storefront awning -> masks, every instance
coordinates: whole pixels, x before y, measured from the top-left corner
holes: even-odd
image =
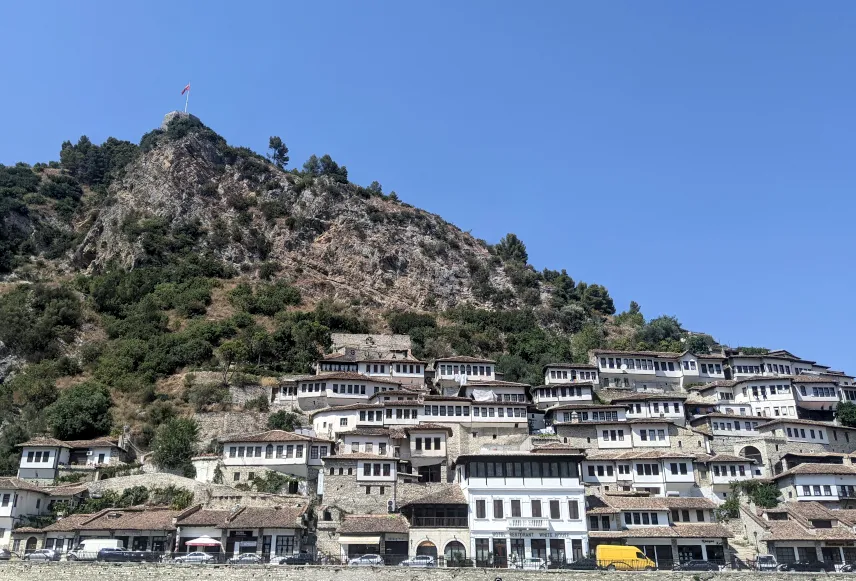
[[[362,535],[358,536],[340,536],[338,542],[341,544],[366,544],[370,545],[375,544],[380,544],[381,539],[381,535]]]

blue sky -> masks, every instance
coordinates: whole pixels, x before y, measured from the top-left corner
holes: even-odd
[[[635,299],[647,317],[675,314],[687,328],[708,332],[726,343],[783,348],[855,374],[854,229],[856,75],[854,71],[856,4],[841,1],[721,3],[675,2],[372,2],[329,2],[185,2],[20,2],[0,8],[0,50],[4,56],[4,89],[0,94],[0,163],[57,159],[61,142],[85,134],[98,143],[110,135],[136,141],[169,111],[185,105],[179,90],[191,80],[190,110],[232,143],[263,151],[271,134],[284,137],[296,166],[313,153],[333,155],[361,185],[377,180],[403,200],[436,213],[491,243],[510,231],[524,239],[535,267],[566,268],[575,279],[607,285],[620,311]]]

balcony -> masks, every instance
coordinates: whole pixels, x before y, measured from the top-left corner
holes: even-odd
[[[469,528],[468,519],[467,517],[413,517],[411,523],[411,527],[416,528]]]
[[[508,520],[508,529],[544,530],[548,529],[548,519],[544,518],[512,518]]]

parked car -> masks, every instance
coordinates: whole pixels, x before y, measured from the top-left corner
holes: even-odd
[[[303,551],[302,552],[282,557],[276,557],[271,559],[271,562],[282,565],[302,565],[311,564],[315,561],[310,553]]]
[[[834,572],[834,565],[825,563],[817,560],[803,560],[790,563],[785,563],[780,566],[780,571],[812,572]]]
[[[98,552],[103,548],[110,548],[123,549],[124,546],[121,540],[108,538],[94,538],[83,540],[75,547],[67,553],[67,561],[93,561],[97,559]]]
[[[108,562],[153,562],[157,560],[157,556],[150,551],[141,551],[127,550],[120,548],[103,547],[98,551],[96,560]]]
[[[193,552],[173,558],[175,563],[196,563],[207,564],[215,561],[215,556],[211,554],[203,552]]]
[[[382,566],[386,564],[383,559],[380,555],[374,554],[367,554],[359,557],[353,558],[348,561],[348,566]]]
[[[10,560],[12,554],[8,549],[4,548],[0,548],[0,560]]]
[[[401,566],[412,567],[418,567],[425,568],[436,567],[436,561],[432,556],[428,555],[418,555],[406,560],[405,560],[400,563]]]
[[[596,558],[599,566],[610,571],[621,570],[643,570],[650,571],[656,569],[656,563],[651,560],[636,547],[627,545],[598,545],[596,548]]]
[[[690,560],[680,563],[676,563],[673,568],[674,570],[687,571],[720,571],[720,566],[715,563],[703,560]]]
[[[573,562],[565,563],[559,566],[560,569],[579,570],[595,570],[599,569],[598,565],[596,560],[592,558],[584,558]]]
[[[23,560],[48,562],[49,561],[58,561],[60,556],[59,553],[52,549],[40,549],[24,555]]]
[[[760,571],[774,571],[778,570],[779,566],[774,556],[770,554],[762,554],[757,556],[756,563],[756,568]]]
[[[261,556],[255,553],[245,553],[229,559],[227,563],[236,565],[245,564],[263,564],[264,562]]]

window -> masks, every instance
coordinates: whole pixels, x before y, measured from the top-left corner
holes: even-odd
[[[2,497],[2,502],[0,502],[0,506],[4,507],[8,506],[10,501],[11,495],[9,494],[4,494]],[[239,476],[237,472],[234,476]]]
[[[419,438],[415,438],[415,450],[422,450],[422,438],[418,437]]]
[[[229,453],[229,457],[232,458],[236,457],[237,451],[236,447],[232,446],[234,447],[230,447]]]
[[[485,500],[476,500],[476,518],[482,519],[486,518],[486,511]]]
[[[387,477],[391,475],[391,465],[387,463],[383,465],[383,476]]]
[[[531,506],[532,516],[538,518],[542,517],[541,504],[541,500],[531,500]]]
[[[340,418],[340,423],[338,424],[342,427],[346,427],[348,424],[347,418]]]
[[[371,493],[371,486],[366,486],[365,489],[365,493],[366,495],[370,495]]]
[[[236,472],[233,475],[233,481],[237,482],[238,481],[240,480],[240,473]],[[6,502],[8,499],[8,495],[4,495],[4,502],[3,506],[6,506]]]
[[[689,510],[685,509],[681,511],[681,514],[683,522],[689,522],[690,520],[690,515]]]
[[[705,520],[704,511],[702,510],[697,510],[696,513],[696,517],[698,522],[704,522]]]
[[[318,459],[319,457],[319,447],[317,446],[311,446],[310,449],[310,459]]]
[[[515,500],[511,500],[511,517],[520,517],[521,515],[520,504],[520,500],[513,499]]]
[[[439,437],[435,437],[434,440],[434,449],[436,450],[440,450],[441,446],[440,447],[440,442],[441,438]]]
[[[379,443],[378,446],[378,454],[384,456],[387,454],[387,444],[385,443]]]
[[[503,518],[503,504],[502,500],[493,500],[493,518],[498,519]]]
[[[425,441],[425,450],[431,450],[432,448],[432,442],[431,438],[427,438],[426,436]]]
[[[550,518],[553,520],[557,520],[561,518],[560,511],[560,505],[558,500],[550,500]]]
[[[579,504],[577,500],[568,500],[569,510],[569,518],[572,520],[579,520]]]

